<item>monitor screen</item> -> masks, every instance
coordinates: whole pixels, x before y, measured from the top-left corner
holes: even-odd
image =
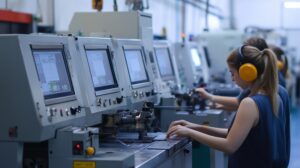
[[[37,71],[39,79],[41,83],[43,92],[45,99],[55,98],[74,94],[73,88],[70,77],[66,60],[62,49],[55,49],[51,50],[34,50],[32,51]]]
[[[174,76],[173,66],[170,55],[168,48],[155,48],[155,53],[157,60],[160,73],[161,76],[164,77]]]
[[[191,48],[190,52],[191,52],[192,59],[193,61],[195,66],[197,67],[201,66],[201,60],[198,50],[195,48]]]
[[[149,81],[146,71],[142,55],[142,51],[139,49],[127,49],[129,50],[124,50],[125,56],[126,61],[129,73],[130,79],[132,84],[143,83]]]
[[[88,60],[89,68],[93,83],[95,90],[100,90],[117,87],[118,86],[116,80],[112,66],[112,63],[110,58],[108,54],[109,53],[107,49],[94,49],[92,50],[86,50],[87,60]]]

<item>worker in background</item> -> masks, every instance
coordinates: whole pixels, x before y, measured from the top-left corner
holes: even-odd
[[[283,102],[277,95],[278,80],[276,58],[270,49],[265,49],[262,51],[254,47],[248,46],[243,46],[232,51],[227,60],[228,67],[232,75],[232,79],[243,89],[249,88],[250,92],[249,96],[243,99],[239,105],[236,115],[229,129],[211,127],[192,123],[182,120],[172,122],[167,133],[168,138],[175,136],[180,137],[188,137],[208,146],[224,152],[229,153],[229,168],[241,167],[246,168],[266,168],[285,167],[286,161],[287,160],[285,138],[285,126],[283,121],[285,121],[284,107]]]
[[[279,74],[279,82],[282,83],[281,85],[287,88],[286,85],[286,84],[290,77],[289,75],[288,68],[288,60],[284,52],[280,47],[273,45],[269,45],[269,48],[274,52],[277,57],[278,63],[278,68],[280,73]]]

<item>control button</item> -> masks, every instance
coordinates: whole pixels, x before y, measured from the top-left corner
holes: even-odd
[[[136,98],[138,97],[138,91],[134,91],[133,93],[133,97]]]
[[[50,117],[51,116],[51,112],[49,106],[46,111],[48,117]]]
[[[66,116],[69,116],[70,115],[69,112],[68,108],[65,109]]]
[[[63,111],[64,110],[60,109],[60,116],[63,117]]]
[[[97,106],[101,106],[102,102],[101,98],[100,97],[97,101]]]
[[[77,112],[80,113],[81,111],[81,106],[78,106],[77,108]]]
[[[108,100],[109,104],[110,106],[111,104],[111,99]]]
[[[70,107],[71,116],[72,115],[76,115],[77,109],[73,107]]]
[[[73,153],[72,151],[73,155],[83,155],[83,142],[81,141],[73,141],[72,146],[73,144]]]
[[[56,110],[57,112],[56,108],[51,108],[50,111],[51,116],[55,116],[56,114]]]
[[[116,101],[118,104],[122,103],[123,99],[123,96],[119,97],[118,98],[117,96]]]
[[[93,147],[87,147],[86,151],[86,155],[90,156],[95,154],[95,148]]]
[[[145,94],[148,98],[151,94],[151,92],[146,92]]]
[[[105,99],[103,103],[103,107],[106,107],[106,104],[107,100]]]

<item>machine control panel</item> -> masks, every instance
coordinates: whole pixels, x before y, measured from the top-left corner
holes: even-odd
[[[54,137],[55,129],[74,124],[82,125],[86,114],[83,105],[82,97],[80,93],[80,88],[78,84],[78,77],[74,69],[72,57],[77,51],[69,47],[68,37],[49,35],[4,35],[0,37],[0,52],[4,55],[0,59],[0,66],[4,69],[0,72],[2,76],[10,76],[0,84],[0,86],[6,90],[0,95],[3,105],[0,109],[6,112],[5,118],[0,119],[2,125],[0,129],[1,136],[1,140],[30,141],[42,141]],[[18,128],[14,138],[7,133],[11,127]]]
[[[178,63],[178,67],[180,83],[185,87],[191,89],[192,89],[203,82],[208,82],[209,78],[209,74],[208,65],[205,54],[204,49],[204,47],[197,43],[190,42],[188,43],[175,43],[174,45],[176,62]]]
[[[123,75],[122,71],[117,65],[115,55],[115,50],[112,44],[112,39],[108,38],[88,37],[79,37],[75,38],[76,46],[79,52],[78,56],[75,58],[78,65],[80,64],[82,66],[76,68],[78,73],[82,80],[79,81],[83,95],[85,95],[83,100],[85,105],[87,108],[87,116],[92,120],[96,118],[100,119],[95,121],[86,124],[89,125],[101,123],[102,113],[108,113],[117,111],[118,109],[122,109],[126,107],[128,101],[123,101],[126,97],[121,84],[123,81],[122,75]]]
[[[146,54],[144,50],[143,44],[140,40],[130,39],[117,39],[113,41],[114,48],[115,47],[118,67],[120,68],[119,71],[127,72],[128,73],[123,73],[122,77],[124,82],[122,86],[126,94],[128,100],[132,105],[133,110],[141,110],[142,106],[145,101],[155,101],[156,97],[154,93],[153,74],[149,75],[152,73],[151,66],[148,66],[146,59],[147,59]]]

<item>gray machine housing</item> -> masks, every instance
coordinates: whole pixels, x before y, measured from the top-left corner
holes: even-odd
[[[71,108],[76,108],[83,105],[77,76],[72,65],[74,60],[71,59],[71,55],[73,55],[75,51],[69,50],[67,37],[55,36],[20,35],[2,35],[0,39],[0,50],[1,54],[0,61],[1,70],[0,75],[6,79],[1,81],[0,86],[2,89],[0,97],[1,97],[1,105],[0,110],[3,115],[0,120],[1,124],[0,131],[0,141],[7,141],[32,142],[40,142],[54,137],[56,129],[69,125],[78,125],[82,124],[85,116],[85,112],[84,108],[77,112],[71,114]],[[59,49],[63,51],[67,65],[67,71],[69,71],[70,77],[74,90],[74,94],[67,96],[49,99],[45,99],[43,93],[41,84],[38,75],[32,52],[33,49],[45,49],[49,50],[54,49]]]
[[[146,57],[146,65],[149,70],[148,74],[153,81],[154,85],[154,91],[158,93],[160,92],[164,92],[162,89],[162,80],[161,80],[157,65],[157,61],[154,55],[153,50],[153,38],[152,19],[152,15],[150,14],[138,11],[131,11],[127,12],[79,12],[75,13],[73,17],[69,26],[69,32],[77,35],[92,36],[104,36],[111,37],[119,39],[140,39],[143,44]],[[156,102],[160,99],[156,99],[155,104],[160,102]],[[155,61],[150,62],[151,58]],[[94,22],[90,22],[91,19]]]
[[[200,33],[202,34],[197,37],[197,43],[201,45],[205,44],[207,47],[211,61],[211,70],[210,72],[212,75],[217,74],[225,75],[222,74],[228,72],[226,63],[226,59],[230,52],[234,49],[242,45],[243,41],[245,37],[244,33],[240,31],[221,31],[219,32],[206,32]],[[229,73],[226,74],[226,81],[229,82],[231,81],[231,77]]]
[[[78,50],[78,55],[76,59],[77,64],[76,69],[79,76],[81,80],[79,80],[83,97],[84,104],[87,108],[86,115],[86,121],[87,125],[97,124],[102,122],[102,114],[113,113],[119,110],[126,108],[127,104],[124,89],[120,87],[122,83],[126,82],[121,76],[123,75],[121,70],[117,65],[116,54],[112,45],[112,41],[110,38],[88,37],[77,37],[71,39],[76,40],[76,46]],[[110,66],[112,73],[116,79],[116,83],[113,87],[106,89],[96,90],[94,86],[91,74],[87,57],[86,50],[99,50],[106,51],[109,60],[111,65]]]
[[[81,127],[67,127],[58,131],[56,138],[49,141],[49,168],[56,168],[75,167],[81,165],[92,165],[96,168],[107,167],[126,168],[134,166],[134,157],[133,152],[125,151],[118,151],[113,149],[109,149],[103,150],[99,147],[99,129],[90,127],[86,128]],[[89,147],[94,148],[96,154],[88,155],[85,150]],[[74,153],[74,146],[80,144],[81,150]]]
[[[185,43],[174,43],[173,48],[174,46],[174,51],[178,69],[179,77],[181,83],[185,88],[192,89],[196,86],[194,85],[197,84],[202,77],[204,83],[209,81],[209,71],[208,66],[203,47],[199,44],[192,42],[187,42]],[[200,66],[196,66],[194,61],[192,57],[192,49],[193,49],[198,53],[200,64]]]
[[[149,66],[147,66],[146,56],[145,53],[142,42],[140,40],[134,39],[115,39],[114,38],[113,43],[116,53],[116,62],[120,72],[123,72],[122,74],[120,73],[120,80],[123,81],[127,81],[121,83],[121,88],[125,88],[124,89],[129,107],[130,110],[141,110],[142,105],[145,101],[149,101],[153,102],[157,99],[154,93],[153,83],[153,79],[149,74]],[[140,50],[142,55],[143,62],[145,69],[145,70],[148,75],[148,81],[146,82],[135,84],[131,84],[128,67],[126,62],[125,55],[125,50],[129,50],[132,49]]]
[[[164,95],[169,93],[170,94],[171,89],[173,89],[179,86],[180,84],[179,76],[178,71],[177,63],[175,59],[174,55],[168,42],[164,40],[156,40],[158,41],[154,41],[153,45],[155,58],[156,58],[156,62],[159,72],[161,79],[161,89],[158,89],[165,93]],[[160,60],[161,60],[160,57],[156,51],[158,49],[163,49],[167,51],[168,55],[168,59],[170,60],[172,72],[173,72],[172,76],[163,76],[158,64],[159,64]]]
[[[139,39],[144,33],[146,34],[145,30],[141,29],[141,27],[146,27],[150,30],[152,35],[152,15],[138,11],[134,11],[126,12],[122,12],[77,12],[74,14],[69,26],[69,31],[75,35],[90,36],[112,36],[116,38],[121,38],[126,39],[130,38],[135,39]],[[93,22],[90,21],[93,20]]]

